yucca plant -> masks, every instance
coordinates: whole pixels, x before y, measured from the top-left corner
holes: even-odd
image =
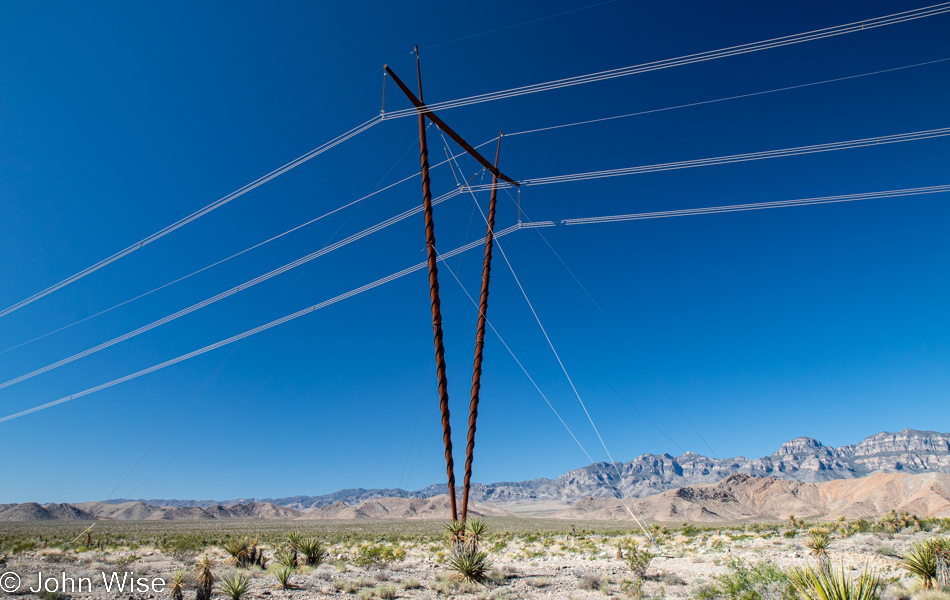
[[[221,593],[232,600],[240,600],[247,593],[249,586],[249,578],[241,573],[235,572],[231,572],[221,577],[218,583],[218,588]]]
[[[250,561],[250,543],[246,537],[240,540],[232,538],[225,541],[222,546],[225,551],[230,557],[229,561],[232,565],[240,567],[247,567]]]
[[[172,573],[172,581],[169,592],[173,600],[183,600],[183,596],[185,580],[185,574],[183,570],[178,570]]]
[[[465,543],[477,550],[479,543],[484,540],[488,530],[488,525],[483,519],[474,519],[465,522]]]
[[[305,563],[307,566],[316,567],[320,565],[326,560],[327,552],[322,543],[316,538],[307,538],[299,541],[299,550],[306,558]]]
[[[937,580],[942,587],[950,586],[950,538],[943,537],[931,539],[936,562]]]
[[[451,543],[452,549],[458,549],[464,544],[466,529],[465,523],[461,521],[453,521],[453,522],[444,526],[444,529]]]
[[[303,539],[302,533],[298,530],[293,530],[288,534],[287,541],[289,545],[293,548],[298,548]]]
[[[200,557],[196,562],[195,568],[198,574],[197,579],[197,589],[196,600],[210,600],[212,595],[215,579],[211,569],[214,565],[214,560],[206,554]]]
[[[921,582],[921,589],[926,590],[932,589],[934,581],[937,579],[937,556],[935,545],[932,540],[914,543],[910,551],[902,557],[903,567],[913,576]]]
[[[809,532],[810,539],[807,544],[812,550],[812,554],[816,556],[821,571],[828,572],[830,568],[830,561],[828,551],[831,539],[829,533],[825,530],[817,528],[813,528]]]
[[[836,569],[816,570],[809,566],[802,568],[794,568],[789,571],[788,578],[803,600],[879,600],[882,589],[882,583],[880,578],[874,570],[869,571],[866,565],[863,572],[855,578],[850,577],[843,563]]]
[[[280,585],[282,589],[291,589],[292,587],[290,580],[294,573],[293,569],[280,563],[271,570],[272,575]]]
[[[291,569],[296,569],[298,565],[298,560],[296,551],[288,547],[280,547],[275,551],[274,558],[274,562],[278,565],[286,566]]]
[[[486,553],[477,550],[467,545],[463,545],[458,547],[449,560],[449,564],[452,569],[465,579],[472,582],[479,583],[485,580],[487,574],[491,568],[491,564]]]

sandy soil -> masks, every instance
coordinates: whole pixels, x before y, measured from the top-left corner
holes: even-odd
[[[444,542],[402,540],[385,543],[390,548],[402,547],[406,557],[385,565],[357,567],[359,548],[369,542],[341,542],[329,547],[329,562],[315,569],[303,568],[291,578],[293,589],[281,589],[269,572],[257,569],[243,571],[251,577],[247,599],[367,598],[388,596],[415,599],[434,598],[445,595],[471,599],[542,598],[589,599],[628,595],[627,583],[634,579],[625,562],[617,557],[617,545],[625,542],[646,543],[645,537],[586,532],[579,535],[519,535],[490,538],[484,543],[493,563],[492,579],[481,585],[460,582],[446,570]],[[694,598],[703,587],[728,571],[730,562],[738,559],[752,565],[765,561],[784,569],[814,563],[803,532],[794,537],[738,530],[717,532],[710,530],[689,538],[674,532],[661,538],[661,556],[654,557],[642,581],[644,598]],[[59,578],[63,572],[70,578],[88,577],[92,582],[92,592],[65,592],[75,598],[105,599],[110,598],[149,599],[170,597],[167,591],[106,591],[101,574],[134,572],[136,577],[171,579],[171,572],[184,568],[193,580],[194,553],[161,551],[144,545],[133,550],[119,548],[78,552],[45,547],[8,556],[0,571],[16,572],[23,582],[18,597],[34,596],[25,590],[36,585],[38,573]],[[835,536],[830,549],[831,558],[859,571],[867,565],[888,579],[912,588],[914,584],[900,567],[897,556],[907,550],[911,543],[935,535],[921,531],[895,534],[859,533],[849,537]],[[233,569],[226,564],[227,556],[219,547],[207,551],[217,559],[217,577]],[[195,597],[194,583],[186,586],[185,599]]]

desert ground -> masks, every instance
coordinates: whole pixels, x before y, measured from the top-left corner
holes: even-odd
[[[196,560],[205,555],[213,558],[214,598],[228,598],[221,582],[235,574],[249,579],[245,599],[374,598],[426,599],[447,596],[465,599],[548,598],[680,598],[744,600],[782,600],[796,597],[784,576],[790,568],[818,564],[811,543],[812,529],[821,528],[831,540],[827,551],[833,569],[843,565],[847,574],[857,575],[867,568],[881,576],[884,600],[950,600],[946,591],[926,590],[902,567],[901,558],[917,542],[943,535],[950,527],[950,519],[918,519],[906,513],[891,513],[881,518],[807,523],[799,519],[760,524],[651,525],[647,528],[657,545],[631,523],[487,517],[488,531],[480,543],[492,566],[479,584],[461,578],[450,566],[451,543],[442,520],[376,520],[298,521],[274,520],[95,522],[60,522],[0,523],[0,571],[18,573],[23,584],[13,596],[45,598],[127,598],[137,600],[173,597],[169,589],[106,591],[101,574],[133,572],[137,578],[160,578],[169,584],[176,570],[185,571],[184,599],[196,598]],[[302,552],[285,589],[274,575],[292,530],[303,538],[320,540],[327,554],[319,566],[307,566]],[[33,594],[38,575],[90,579],[92,591],[54,590]],[[237,568],[226,549],[245,539],[257,544],[266,564]],[[639,576],[628,563],[630,548],[655,554]]]

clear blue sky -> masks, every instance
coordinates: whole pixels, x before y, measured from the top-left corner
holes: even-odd
[[[383,63],[413,81],[412,45],[421,45],[426,100],[434,102],[799,33],[924,6],[919,2],[614,2],[527,23],[586,5],[575,0],[550,2],[422,3],[5,3],[0,13],[0,306],[7,307],[208,204],[380,112]],[[950,431],[949,195],[942,195],[541,230],[603,311],[599,311],[536,232],[520,231],[501,241],[615,459],[667,452],[760,457],[800,434],[836,446],[902,427]],[[226,348],[95,394],[0,425],[4,477],[0,502],[92,500],[117,497],[222,499],[327,493],[343,487],[420,487],[445,480],[426,275],[420,272]],[[859,79],[504,139],[500,166],[517,179],[701,158],[949,127],[949,61]],[[418,171],[416,121],[388,121],[94,274],[0,320],[1,351],[169,282]],[[732,96],[950,58],[949,15],[814,42],[448,111],[442,115],[473,144],[493,135]],[[950,139],[942,138],[864,149],[524,189],[521,206],[532,220],[546,220],[845,194],[950,183]],[[0,391],[3,416],[57,399],[199,348],[414,264],[424,259],[422,215],[139,337]],[[421,203],[418,178],[174,286],[43,339],[0,354],[0,378],[6,381],[174,312]],[[485,482],[556,476],[588,461],[495,337],[488,334],[474,480]],[[606,458],[498,251],[488,315],[595,459]],[[457,464],[462,464],[476,313],[446,269],[440,270]],[[485,234],[470,196],[460,196],[436,208],[437,246],[444,252]],[[470,293],[477,295],[482,254],[477,249],[451,262]],[[431,172],[436,195],[454,189],[455,177],[443,166]],[[500,195],[498,228],[517,221],[514,203]],[[708,447],[654,381],[654,374],[708,442]],[[386,99],[389,111],[409,106],[391,84]],[[612,385],[660,428],[660,433],[610,390]],[[431,155],[444,158],[441,140],[430,128]],[[474,162],[465,160],[466,178],[478,172]]]

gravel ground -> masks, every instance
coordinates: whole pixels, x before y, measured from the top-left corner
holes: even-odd
[[[329,563],[314,569],[305,568],[291,578],[292,589],[281,589],[268,571],[248,570],[251,585],[245,599],[298,600],[317,598],[386,598],[428,599],[448,595],[464,599],[559,598],[580,600],[609,597],[627,597],[628,583],[635,579],[624,561],[616,555],[620,542],[646,543],[646,538],[589,532],[577,537],[568,535],[514,536],[485,542],[494,566],[489,581],[478,585],[461,582],[448,571],[442,544],[430,542],[389,542],[406,549],[406,558],[390,564],[361,568],[353,565],[358,545],[341,543],[330,547]],[[652,559],[642,581],[643,596],[650,599],[695,597],[699,589],[727,571],[735,558],[753,564],[765,561],[783,569],[815,563],[802,533],[793,538],[734,531],[732,537],[711,531],[690,538],[673,533],[662,540],[661,555]],[[25,588],[35,588],[38,573],[59,578],[63,572],[70,578],[88,577],[93,591],[65,592],[74,598],[144,600],[170,597],[167,590],[106,591],[101,574],[133,572],[148,583],[157,577],[169,582],[173,571],[185,568],[191,580],[185,590],[185,600],[194,599],[193,553],[165,554],[156,549],[139,547],[133,551],[121,549],[67,552],[57,549],[39,549],[8,556],[0,572],[13,572],[21,577],[21,589],[14,595],[21,598],[34,597]],[[860,571],[866,564],[888,579],[913,587],[896,558],[913,543],[935,534],[918,532],[894,534],[857,534],[850,537],[835,537],[829,549],[832,561]],[[219,577],[231,570],[221,549],[209,550],[218,563],[214,573]]]

